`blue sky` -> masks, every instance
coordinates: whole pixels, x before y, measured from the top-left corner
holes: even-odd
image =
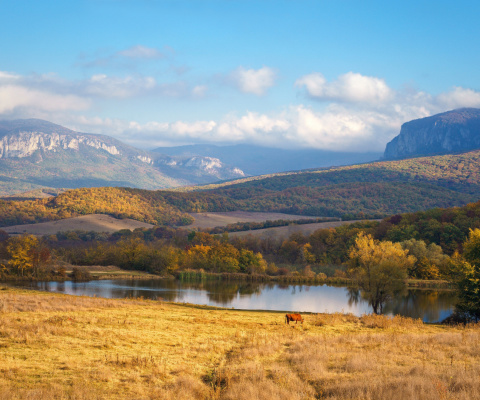
[[[477,22],[480,6],[474,1],[392,1],[215,0],[137,1],[96,0],[74,1],[0,1],[0,119],[43,118],[80,131],[107,134],[141,148],[192,143],[247,143],[283,147],[306,147],[348,151],[382,150],[406,121],[461,107],[480,107],[480,86],[478,79],[480,26]]]

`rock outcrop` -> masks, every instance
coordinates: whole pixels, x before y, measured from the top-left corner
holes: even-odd
[[[400,134],[387,144],[384,155],[384,159],[399,159],[418,156],[436,155],[463,152],[478,149],[480,148],[480,109],[470,108],[463,108],[412,121],[402,124]]]

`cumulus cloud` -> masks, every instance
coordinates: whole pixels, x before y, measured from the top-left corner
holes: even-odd
[[[268,67],[263,67],[257,70],[253,69],[246,69],[241,66],[230,74],[230,81],[241,91],[245,93],[251,93],[260,96],[265,94],[269,88],[274,85],[276,77],[275,71]]]
[[[250,143],[267,146],[289,148],[315,148],[336,151],[383,151],[387,142],[397,135],[402,124],[413,119],[425,117],[448,109],[475,105],[480,97],[480,93],[469,89],[453,88],[452,90],[435,96],[414,90],[398,93],[393,93],[389,101],[369,107],[359,107],[351,103],[332,103],[322,110],[318,110],[311,106],[301,105],[292,106],[280,112],[267,113],[249,112],[239,116],[231,114],[217,120],[181,121],[155,121],[140,123],[135,121],[105,120],[75,121],[83,130],[113,135],[131,144],[144,148],[153,148],[159,146],[198,143],[215,143],[219,144],[238,143]]]
[[[338,77],[337,81],[328,82],[322,74],[317,72],[302,77],[295,82],[296,87],[304,87],[310,97],[315,99],[327,101],[356,102],[362,102],[375,103],[387,101],[393,96],[393,90],[388,87],[384,80],[376,77],[365,76],[357,73],[349,72]]]
[[[436,100],[440,106],[449,109],[453,109],[463,107],[480,107],[480,92],[475,91],[471,89],[467,89],[460,87],[454,87],[451,91],[438,95]]]
[[[38,90],[23,86],[20,84],[0,84],[0,114],[12,114],[24,110],[31,115],[40,111],[75,111],[87,109],[91,103],[87,99],[74,95],[64,95],[55,93],[45,90]]]
[[[333,82],[329,82],[319,73],[307,75],[297,80],[296,85],[305,89],[310,97],[316,100],[331,99],[320,108],[315,100],[308,105],[297,104],[276,112],[261,112],[250,111],[237,115],[232,113],[216,119],[206,118],[197,121],[181,120],[156,120],[148,122],[93,117],[95,100],[112,98],[125,100],[142,95],[200,99],[205,96],[209,88],[204,85],[192,85],[182,81],[170,83],[159,83],[152,77],[139,75],[113,76],[105,74],[95,74],[83,81],[67,81],[53,75],[20,76],[13,73],[0,71],[0,115],[20,118],[41,117],[80,131],[111,135],[132,145],[148,148],[164,145],[200,143],[246,143],[285,148],[306,147],[342,151],[382,151],[386,143],[399,133],[401,125],[405,122],[461,107],[480,107],[480,92],[467,88],[455,87],[436,95],[413,89],[394,90],[388,87],[383,79],[351,73],[342,75]],[[244,80],[244,90],[261,95],[273,84],[274,78],[267,79],[270,69],[265,67],[259,70],[238,69]],[[85,109],[90,116],[78,116]],[[268,73],[259,73],[266,68]]]

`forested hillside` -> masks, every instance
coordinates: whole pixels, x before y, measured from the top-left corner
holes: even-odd
[[[122,188],[107,188],[93,188],[69,190],[55,197],[44,199],[17,201],[10,201],[0,200],[0,225],[4,226],[48,221],[90,214],[107,214],[119,218],[129,218],[158,225],[183,225],[191,223],[193,218],[166,203],[161,196],[157,196],[156,192],[138,189]]]
[[[469,153],[412,159],[400,161],[382,162],[328,169],[256,177],[220,184],[175,191],[153,191],[123,188],[80,189],[68,191],[54,198],[24,201],[0,201],[0,224],[3,226],[44,221],[94,213],[104,213],[120,218],[127,217],[150,223],[174,225],[186,225],[192,220],[185,212],[212,212],[237,210],[275,212],[330,217],[341,217],[345,219],[380,218],[390,215],[442,207],[460,206],[477,201],[480,197],[480,150]]]

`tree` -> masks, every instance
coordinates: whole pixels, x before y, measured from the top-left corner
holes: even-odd
[[[407,250],[410,255],[414,256],[417,260],[413,266],[409,269],[408,273],[410,277],[421,279],[438,279],[440,275],[440,270],[447,262],[449,257],[443,253],[442,248],[434,243],[430,243],[428,246],[423,240],[410,239],[401,243],[403,249]]]
[[[24,276],[29,272],[38,277],[39,269],[47,264],[51,257],[50,252],[34,235],[23,235],[9,239],[7,247],[7,251],[11,258],[10,263],[20,276]]]
[[[391,299],[396,294],[405,288],[406,285],[407,271],[416,261],[415,257],[408,255],[408,251],[403,249],[399,243],[394,243],[387,241],[378,241],[373,239],[371,235],[366,235],[361,231],[356,238],[355,242],[349,252],[350,260],[350,265],[349,274],[362,292],[363,297],[367,300],[372,307],[375,314],[382,312],[385,302]]]
[[[477,323],[480,319],[480,229],[470,229],[469,236],[463,245],[464,251],[463,256],[466,261],[460,261],[457,265],[456,271],[457,279],[456,283],[457,285],[459,301],[456,306],[457,311],[464,315],[469,320],[473,320]]]
[[[472,264],[476,265],[480,265],[480,229],[469,229],[469,235],[467,239],[463,244],[463,255],[466,261]]]
[[[456,310],[468,320],[473,320],[477,323],[480,319],[480,265],[473,265],[467,262],[462,263],[463,276],[457,283],[459,301],[456,305]]]

